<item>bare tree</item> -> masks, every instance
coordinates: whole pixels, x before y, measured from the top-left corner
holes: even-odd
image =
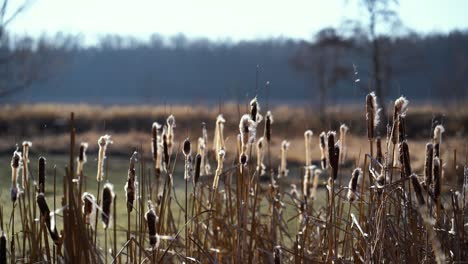
[[[344,53],[352,47],[352,42],[338,35],[335,29],[331,28],[325,28],[316,34],[315,41],[311,43],[307,42],[303,42],[302,48],[293,57],[291,61],[294,68],[298,71],[307,74],[307,76],[316,81],[315,85],[318,87],[318,96],[320,116],[323,121],[328,99],[329,90],[336,86],[338,82],[347,78],[352,72],[352,67],[343,61]]]

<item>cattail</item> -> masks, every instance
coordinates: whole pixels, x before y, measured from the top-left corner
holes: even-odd
[[[305,165],[306,167],[311,165],[312,158],[311,157],[311,153],[312,139],[313,133],[311,130],[307,130],[304,134],[305,144],[305,158],[306,160]]]
[[[99,149],[98,157],[97,176],[97,182],[101,182],[103,177],[104,171],[104,161],[106,157],[106,150],[108,145],[113,143],[111,140],[111,136],[106,134],[106,135],[100,137],[98,141]]]
[[[198,137],[198,148],[197,153],[201,155],[201,169],[200,174],[201,176],[211,174],[211,167],[206,157],[207,148],[208,140],[208,136],[206,126],[206,125],[203,121],[202,126],[202,137]]]
[[[12,172],[11,185],[11,199],[13,203],[17,200],[18,192],[18,187],[17,180],[19,172],[19,169],[22,163],[21,152],[15,151],[12,158],[11,163]]]
[[[45,198],[44,193],[39,193],[36,197],[37,204],[41,214],[42,219],[43,218],[50,235],[55,244],[59,244],[59,236],[56,228],[55,223],[52,223],[50,215],[50,211],[46,201]]]
[[[446,132],[445,131],[444,127],[441,125],[437,125],[434,130],[434,137],[433,141],[434,147],[434,157],[440,157],[440,146],[442,138],[442,133]]]
[[[340,127],[340,143],[341,147],[340,158],[341,164],[345,164],[344,163],[346,159],[347,149],[347,144],[346,137],[349,130],[349,128],[344,124],[343,123]]]
[[[160,150],[159,145],[160,139],[159,132],[161,128],[161,126],[159,123],[155,122],[152,124],[151,143],[151,147],[153,160],[155,161],[155,169],[157,168],[158,160],[160,161],[160,158],[158,157]]]
[[[281,264],[282,262],[281,257],[282,253],[281,246],[276,246],[275,245],[273,254],[274,256],[274,264]]]
[[[319,181],[320,174],[322,173],[322,170],[315,168],[313,171],[313,178],[312,189],[310,195],[310,199],[315,199],[317,196],[317,192]]]
[[[258,118],[261,118],[259,114],[258,114],[260,110],[260,106],[259,105],[256,96],[255,98],[251,100],[250,105],[251,111],[250,115],[252,120],[256,122],[258,122]]]
[[[322,132],[319,137],[319,144],[321,152],[321,166],[324,171],[327,167],[327,159],[325,150],[326,148],[326,133],[324,132]]]
[[[115,195],[113,189],[113,185],[110,183],[106,183],[104,186],[102,193],[102,205],[101,220],[103,224],[104,229],[106,229],[110,226],[110,222],[112,205],[113,200]]]
[[[402,96],[396,100],[394,104],[393,122],[392,131],[392,143],[395,144],[397,143],[399,136],[398,130],[399,116],[405,117],[408,107],[409,101],[404,97]]]
[[[86,151],[88,147],[88,143],[84,142],[83,141],[80,145],[78,158],[77,159],[77,175],[80,176],[83,174],[83,169],[84,165],[87,161]]]
[[[214,148],[215,153],[219,153],[220,150],[225,148],[224,141],[224,125],[226,121],[225,120],[221,114],[217,116],[215,129]]]
[[[25,141],[22,143],[23,149],[23,164],[22,162],[23,168],[22,187],[24,189],[28,188],[27,187],[29,175],[28,167],[29,159],[29,149],[32,145],[33,144],[29,141]]]
[[[366,96],[366,110],[367,130],[367,134],[369,139],[373,139],[374,137],[374,131],[378,124],[380,119],[379,116],[381,108],[378,108],[377,99],[374,92],[371,93]]]
[[[195,169],[193,182],[195,186],[197,184],[200,176],[201,175],[201,171],[204,171],[201,168],[202,159],[202,155],[198,154],[197,153],[195,160]]]
[[[272,113],[269,111],[268,110],[265,116],[265,127],[264,138],[266,138],[267,142],[270,143],[271,141],[271,135],[272,131],[271,130],[271,126],[273,123],[274,122]]]
[[[39,193],[45,193],[45,168],[46,160],[44,157],[40,157],[39,159],[38,166],[38,181]]]
[[[6,264],[7,262],[7,240],[5,235],[3,231],[0,237],[0,263],[2,264]]]
[[[260,176],[261,175],[265,174],[266,167],[265,166],[263,162],[264,158],[264,137],[261,137],[257,142],[256,147],[257,145],[257,165],[256,169]]]
[[[333,180],[336,180],[338,175],[338,171],[339,159],[340,148],[339,144],[335,144],[335,140],[336,134],[334,131],[329,131],[327,135],[328,141],[327,140],[328,150],[329,164],[332,169],[331,175],[333,178]]]
[[[303,196],[307,198],[312,199],[312,193],[314,178],[313,180],[315,169],[316,171],[316,166],[312,165],[305,167],[305,172],[302,184],[303,184],[302,188],[303,194]]]
[[[83,204],[82,208],[82,212],[85,217],[85,223],[88,225],[94,225],[94,220],[96,209],[96,204],[95,206],[96,201],[95,197],[91,193],[85,192],[84,192],[81,198]]]
[[[151,201],[148,201],[148,210],[145,214],[145,218],[147,223],[149,234],[149,241],[152,248],[158,248],[160,240],[158,235],[156,232],[156,225],[158,221],[158,217],[157,217],[155,212],[154,207]]]
[[[187,181],[191,179],[193,170],[192,166],[191,149],[191,144],[188,138],[184,140],[183,147],[183,153],[185,158],[185,162],[184,179]]]
[[[439,199],[441,192],[441,176],[440,171],[441,173],[440,165],[440,161],[439,157],[435,157],[433,161],[433,194],[436,201]]]
[[[379,137],[377,137],[376,140],[377,151],[376,156],[377,161],[381,164],[382,164],[383,160],[383,155],[381,142],[381,138]]]
[[[402,142],[406,140],[406,120],[405,116],[399,116],[398,120],[398,142]]]
[[[244,114],[241,118],[239,125],[239,129],[241,137],[241,151],[240,155],[241,165],[245,165],[248,160],[248,157],[247,152],[249,148],[250,144],[254,143],[256,131],[256,125],[255,121],[251,119],[251,118],[248,114]]]
[[[356,197],[358,183],[358,179],[362,177],[362,169],[360,168],[356,168],[353,172],[349,183],[347,197],[348,201],[352,203],[353,202],[356,200],[357,196]]]
[[[281,161],[279,169],[279,174],[278,176],[279,178],[288,176],[289,171],[287,168],[287,153],[289,149],[290,144],[287,140],[283,140],[281,146]]]
[[[417,174],[413,174],[410,176],[413,187],[414,190],[418,201],[419,205],[424,205],[425,203],[425,201],[422,192],[422,188],[420,184],[417,176],[415,175]]]
[[[410,158],[409,149],[406,141],[404,141],[399,144],[400,162],[402,167],[401,169],[403,178],[404,177],[409,177],[412,173],[410,161]]]
[[[213,183],[213,190],[217,191],[219,180],[219,178],[223,170],[223,165],[225,157],[225,152],[222,148],[218,153],[218,157],[217,159],[218,163],[217,168],[215,172],[215,175]]]
[[[431,143],[427,143],[426,146],[426,153],[424,167],[424,176],[425,181],[424,182],[426,187],[429,187],[432,183],[432,177],[433,157],[433,144]]]
[[[169,168],[169,161],[170,157],[169,150],[167,142],[167,135],[165,134],[163,134],[163,146],[164,162],[164,166],[165,170],[168,170]]]
[[[126,195],[127,209],[129,213],[133,210],[135,197],[136,197],[136,175],[135,164],[137,161],[137,156],[138,154],[135,150],[130,159],[129,166],[127,181],[124,188]]]
[[[172,155],[172,151],[174,142],[174,129],[176,126],[175,117],[172,115],[170,115],[167,119],[166,121],[167,125],[167,136],[166,141],[169,155]]]

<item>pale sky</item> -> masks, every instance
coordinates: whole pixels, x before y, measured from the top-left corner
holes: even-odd
[[[364,17],[364,10],[356,7],[355,0],[329,0],[323,1],[311,0],[198,0],[29,0],[33,2],[28,9],[9,25],[9,30],[16,33],[38,36],[44,33],[53,34],[59,31],[75,34],[82,34],[85,44],[94,44],[99,37],[108,33],[134,36],[146,40],[153,32],[166,36],[183,33],[189,37],[206,37],[213,40],[227,39],[238,40],[284,36],[294,38],[309,39],[317,30],[326,26],[339,26],[345,17],[354,18]],[[437,32],[445,32],[455,29],[468,29],[468,0],[400,0],[397,10],[405,26],[422,33]],[[14,11],[14,6],[24,0],[14,0],[9,9]]]

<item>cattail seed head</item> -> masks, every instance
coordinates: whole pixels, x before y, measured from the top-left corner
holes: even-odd
[[[12,172],[11,183],[11,191],[10,193],[11,197],[11,201],[14,202],[17,200],[18,194],[18,187],[17,180],[19,172],[19,169],[21,165],[22,161],[21,152],[15,151],[12,158],[11,163]]]
[[[80,145],[78,158],[77,159],[77,175],[81,176],[83,173],[83,167],[84,165],[87,161],[86,151],[88,147],[88,143],[84,142],[83,141]]]
[[[104,229],[106,229],[110,226],[111,220],[110,222],[111,215],[111,211],[112,205],[114,198],[115,195],[113,189],[113,185],[110,183],[106,183],[103,188],[102,195],[102,205],[101,220],[103,224]]]
[[[158,159],[158,148],[159,142],[158,138],[159,130],[161,129],[161,125],[159,123],[155,122],[152,125],[151,142],[152,156],[154,161],[157,161]]]
[[[404,141],[399,144],[399,149],[400,157],[399,157],[401,164],[402,168],[401,169],[403,178],[404,177],[409,177],[412,173],[410,161],[410,158],[409,149],[406,141]]]
[[[402,142],[406,140],[406,118],[403,116],[399,116],[398,120],[398,142]]]
[[[257,145],[257,165],[256,169],[260,176],[261,175],[265,174],[266,167],[265,166],[263,162],[264,158],[264,137],[261,137],[257,142],[256,147]]]
[[[374,137],[374,131],[378,124],[380,119],[379,120],[380,109],[378,108],[377,99],[374,92],[371,93],[366,96],[366,110],[367,130],[367,134],[369,139],[373,139]]]
[[[184,141],[183,146],[183,152],[184,156],[188,157],[191,153],[191,144],[188,138],[187,137]]]
[[[275,246],[273,254],[274,258],[274,264],[281,264],[282,262],[281,257],[282,253],[281,246]]]
[[[241,164],[245,165],[248,159],[247,152],[250,146],[254,141],[255,140],[256,128],[256,122],[253,120],[251,118],[248,114],[244,114],[241,118],[239,125],[239,129],[241,138],[241,149],[240,158]]]
[[[379,137],[377,137],[376,142],[377,150],[376,157],[377,161],[381,164],[383,164],[383,153],[382,149],[381,138]]]
[[[435,157],[433,161],[433,194],[435,199],[438,200],[440,196],[441,192],[441,172],[440,161],[439,157]]]
[[[164,168],[167,170],[169,167],[169,161],[170,157],[168,144],[167,141],[167,135],[165,134],[163,134],[163,144],[164,162]]]
[[[266,115],[265,116],[265,131],[264,136],[269,144],[271,141],[271,135],[272,131],[271,130],[271,126],[273,123],[274,122],[272,113],[270,112],[272,111],[267,111]]]
[[[85,192],[84,192],[81,197],[83,205],[82,208],[82,213],[84,214],[85,218],[85,224],[93,226],[94,224],[95,215],[96,209],[96,204],[95,206],[96,201],[95,197],[91,193]]]
[[[432,183],[432,177],[433,157],[433,144],[431,143],[427,143],[426,146],[426,153],[424,167],[424,174],[425,184],[428,188]]]
[[[225,157],[225,152],[222,148],[218,153],[218,159],[217,157],[218,163],[217,168],[215,172],[215,175],[213,183],[213,189],[216,191],[218,187],[219,182],[219,178],[223,170],[223,165]]]
[[[224,144],[224,125],[226,121],[221,114],[217,116],[216,120],[215,133],[214,144],[214,149],[215,153],[219,153],[219,151],[225,147]]]
[[[424,197],[422,192],[422,188],[419,182],[418,177],[414,174],[413,174],[410,176],[413,187],[413,188],[415,191],[415,192],[419,205],[424,205],[425,203]]]
[[[347,126],[344,124],[343,123],[340,127],[340,147],[341,145],[340,158],[341,164],[345,164],[344,163],[346,159],[347,147],[347,142],[346,137],[349,130],[348,126]]]
[[[306,158],[305,166],[310,166],[311,164],[312,159],[311,157],[311,153],[312,139],[313,133],[311,130],[307,130],[304,134],[305,144],[305,160]]]
[[[395,100],[394,107],[394,115],[393,117],[395,121],[398,116],[406,116],[406,115],[408,108],[409,101],[403,96],[402,96]]]
[[[287,153],[289,149],[290,145],[290,144],[287,140],[283,140],[281,144],[281,161],[279,170],[279,174],[278,176],[279,178],[288,176],[289,171],[287,168]]]
[[[434,129],[434,137],[433,141],[434,147],[434,156],[436,157],[440,157],[440,148],[442,137],[442,133],[446,132],[445,131],[444,127],[441,125],[437,125]]]
[[[176,126],[175,118],[174,115],[170,115],[167,119],[166,121],[167,125],[167,134],[166,141],[169,155],[171,155],[174,142],[174,129]]]
[[[28,188],[27,187],[29,175],[28,169],[29,157],[29,149],[32,145],[33,144],[29,141],[25,141],[22,143],[23,149],[23,159],[22,157],[23,163],[22,162],[23,168],[22,187],[24,189]]]
[[[251,111],[250,115],[252,120],[257,121],[258,113],[260,111],[260,107],[258,103],[256,96],[255,98],[251,100],[250,105]]]
[[[335,140],[336,134],[334,131],[329,131],[327,135],[328,154],[329,160],[329,164],[332,169],[331,175],[333,178],[333,180],[336,180],[338,175],[338,168],[340,148],[339,144],[335,144]]]
[[[201,170],[202,156],[199,154],[196,155],[195,164],[194,182],[194,186],[195,185],[197,184],[201,173]]]
[[[38,181],[39,193],[45,193],[45,168],[46,160],[44,157],[40,157],[38,163]]]
[[[325,150],[327,149],[326,144],[326,133],[324,132],[322,132],[319,137],[319,144],[321,152],[321,166],[324,171],[327,167],[327,159],[326,152]]]
[[[59,237],[55,224],[51,222],[50,212],[49,208],[45,199],[44,193],[40,193],[36,196],[36,200],[41,216],[44,220],[47,228],[51,237],[55,244],[59,244]]]
[[[156,232],[156,225],[158,221],[158,217],[157,217],[153,206],[151,202],[152,201],[148,201],[148,210],[145,215],[145,218],[147,223],[149,235],[149,240],[150,244],[153,249],[159,247],[159,237],[157,233]]]
[[[358,180],[361,176],[362,178],[362,169],[360,168],[356,168],[353,172],[348,187],[349,187],[347,195],[348,201],[352,203],[353,202],[355,201],[357,197],[356,195],[357,191]]]
[[[134,202],[136,195],[136,174],[135,163],[137,162],[137,158],[138,154],[135,150],[130,159],[129,166],[127,181],[126,186],[125,184],[124,190],[126,194],[126,198],[127,208],[128,212],[131,212],[134,206]]]
[[[108,145],[113,143],[111,140],[111,136],[106,134],[106,135],[100,137],[98,141],[99,148],[98,159],[97,176],[97,180],[98,182],[102,181],[103,176],[104,172],[104,161],[106,157],[106,150]]]
[[[3,231],[0,237],[0,263],[5,264],[7,263],[7,240],[5,235]]]

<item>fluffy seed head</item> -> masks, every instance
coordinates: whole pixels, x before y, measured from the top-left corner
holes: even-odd
[[[152,134],[151,132],[152,138],[151,143],[153,159],[155,162],[158,158],[157,159],[158,154],[158,138],[159,130],[161,129],[161,125],[159,123],[155,122],[152,125]]]
[[[84,192],[81,197],[83,205],[82,208],[82,213],[84,214],[85,218],[85,223],[88,225],[93,225],[94,223],[93,218],[94,220],[95,214],[95,205],[96,201],[95,197],[91,193],[85,192]]]
[[[184,141],[183,146],[183,152],[184,156],[188,157],[191,153],[191,144],[188,138],[187,137]]]
[[[104,161],[106,157],[106,150],[108,145],[113,143],[111,140],[111,136],[106,134],[106,135],[100,137],[98,141],[99,148],[98,159],[97,178],[98,182],[102,181],[103,176],[104,172]]]
[[[113,189],[113,185],[109,183],[105,183],[102,194],[102,207],[101,218],[103,225],[104,229],[107,229],[110,225],[111,210],[113,201],[115,195]]]
[[[419,182],[418,177],[414,174],[413,174],[410,176],[413,187],[413,188],[415,191],[415,192],[419,205],[424,205],[425,203],[424,197],[422,192],[422,188]]]
[[[326,133],[324,132],[322,132],[319,137],[319,144],[321,152],[321,165],[322,169],[326,169],[328,164],[327,163],[326,148]]]
[[[356,196],[358,181],[359,178],[362,177],[362,169],[360,168],[356,168],[353,172],[348,187],[349,187],[347,197],[349,202],[352,202],[356,200],[357,196]]]
[[[271,126],[273,123],[274,122],[272,113],[270,112],[272,111],[267,111],[266,115],[265,116],[265,131],[264,136],[269,144],[270,140],[271,142]]]
[[[377,126],[379,123],[379,118],[380,110],[382,110],[378,108],[377,99],[374,92],[371,93],[366,96],[366,110],[367,130],[367,134],[369,139],[373,139],[374,137],[374,131]]]
[[[408,108],[409,101],[403,96],[401,96],[395,101],[394,106],[394,120],[399,116],[406,116],[406,115]]]
[[[440,196],[441,192],[441,175],[440,171],[441,171],[440,165],[440,161],[439,157],[435,157],[433,161],[433,194],[435,199],[438,200]]]
[[[156,225],[158,221],[158,217],[156,215],[154,208],[151,201],[148,201],[148,210],[145,215],[145,218],[147,223],[149,235],[149,241],[152,248],[158,248],[159,246],[159,237],[157,233],[156,232]]]
[[[40,157],[39,159],[38,166],[38,181],[39,193],[45,193],[45,168],[46,160],[44,157]]]
[[[194,184],[195,186],[198,182],[200,176],[201,168],[201,162],[202,158],[201,154],[197,154],[196,156],[195,163],[195,167],[194,180]]]
[[[433,151],[433,144],[431,143],[427,143],[426,146],[426,153],[424,167],[424,174],[425,184],[428,188],[432,183],[432,179]]]
[[[129,166],[127,181],[126,186],[125,184],[124,190],[126,195],[127,209],[130,213],[132,211],[136,194],[136,174],[135,163],[137,162],[137,158],[138,154],[135,150],[130,159]]]

